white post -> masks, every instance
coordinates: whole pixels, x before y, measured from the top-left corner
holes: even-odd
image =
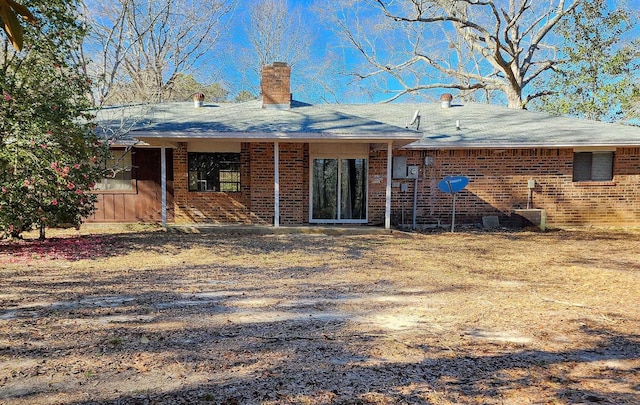
[[[385,229],[390,229],[391,223],[391,204],[392,174],[392,154],[393,146],[392,142],[388,142],[387,149],[387,180],[386,187],[385,210]]]
[[[166,147],[162,146],[161,149],[161,207],[162,227],[166,229],[167,221],[167,187],[166,180],[167,182],[166,163]]]
[[[275,141],[274,144],[274,227],[279,227],[280,223],[280,198],[279,171],[279,142]]]

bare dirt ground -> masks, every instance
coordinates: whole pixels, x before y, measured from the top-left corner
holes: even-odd
[[[93,235],[78,233],[41,242],[0,243],[0,404],[8,404],[450,404],[640,404],[640,233],[616,231],[492,232],[334,236],[310,234],[243,235],[208,233],[194,234],[133,229],[129,232]]]

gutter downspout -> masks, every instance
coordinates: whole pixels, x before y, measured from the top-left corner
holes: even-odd
[[[414,189],[413,202],[412,223],[412,230],[416,231],[417,223],[417,207],[418,187],[418,178],[414,178]]]
[[[277,140],[274,144],[274,227],[278,228],[280,225],[280,195],[279,172],[279,143]]]

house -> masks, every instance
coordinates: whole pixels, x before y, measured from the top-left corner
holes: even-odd
[[[89,221],[143,221],[183,223],[290,225],[325,224],[356,224],[385,226],[433,226],[451,223],[452,196],[438,190],[438,182],[448,175],[466,175],[469,185],[456,195],[456,222],[477,223],[487,216],[496,216],[503,222],[515,221],[522,209],[544,210],[548,225],[640,225],[640,128],[561,117],[486,104],[449,102],[414,104],[312,105],[293,100],[290,94],[290,67],[276,62],[263,70],[262,100],[238,104],[214,104],[168,103],[151,106],[130,129],[127,142],[113,145],[117,164],[134,168],[100,184],[97,212]]]

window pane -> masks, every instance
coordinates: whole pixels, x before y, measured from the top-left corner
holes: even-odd
[[[574,160],[573,181],[608,181],[613,179],[613,163],[614,153],[610,151],[605,152],[578,152],[574,153]]]
[[[337,219],[337,203],[338,169],[338,159],[314,159],[313,164],[313,203],[312,212],[313,219]]]
[[[366,219],[366,159],[343,159],[341,162],[341,219]]]
[[[122,191],[133,190],[132,173],[132,155],[130,150],[115,149],[111,151],[111,156],[106,162],[103,168],[105,171],[105,177],[99,180],[94,187],[95,190],[107,190]]]
[[[573,176],[573,181],[587,181],[591,179],[591,152],[578,152],[574,153]]]
[[[598,181],[608,181],[613,179],[613,152],[593,152],[592,157],[591,180]]]
[[[313,194],[312,209],[312,220],[330,220],[334,221],[341,220],[366,220],[367,216],[367,159],[313,159],[312,179]]]
[[[189,187],[189,191],[207,191],[240,192],[240,154],[236,153],[188,153],[189,179],[188,178]]]
[[[231,170],[220,170],[219,174],[220,182],[220,191],[227,192],[240,192],[240,172]]]

